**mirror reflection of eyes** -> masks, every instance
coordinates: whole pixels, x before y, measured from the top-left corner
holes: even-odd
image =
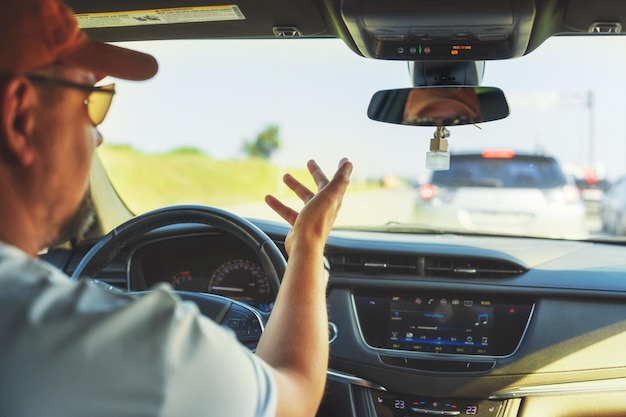
[[[471,124],[502,119],[509,115],[509,108],[503,92],[499,89],[494,87],[444,86],[424,87],[377,91],[373,96],[368,109],[368,117],[373,120],[398,124],[422,126],[447,126]]]

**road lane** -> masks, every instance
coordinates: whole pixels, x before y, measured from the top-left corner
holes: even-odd
[[[382,225],[390,222],[411,223],[411,214],[416,196],[416,190],[407,187],[394,189],[382,189],[370,191],[350,192],[345,196],[342,209],[336,223],[337,226],[362,225]],[[224,208],[244,217],[283,221],[263,202],[226,207]],[[600,223],[597,217],[590,216],[588,220],[589,231],[592,236],[600,236],[604,235],[600,230]],[[288,199],[284,201],[296,209],[302,208],[302,203],[297,199]]]

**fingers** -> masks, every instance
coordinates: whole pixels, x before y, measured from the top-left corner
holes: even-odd
[[[293,190],[300,199],[305,203],[315,196],[315,193],[310,190],[290,174],[286,174],[283,178],[284,183],[292,190]],[[309,160],[307,163],[307,168],[317,186],[318,191],[328,185],[329,180],[315,160]]]
[[[318,191],[324,188],[328,184],[329,180],[319,166],[314,160],[309,160],[307,163],[307,167],[313,178],[317,186]]]
[[[284,204],[279,200],[275,197],[271,195],[267,195],[265,198],[265,202],[279,215],[286,221],[293,226],[295,222],[298,215],[298,212],[292,209]]]
[[[340,176],[345,177],[348,179],[352,173],[353,167],[352,163],[347,159],[349,158],[342,158],[339,164],[338,170],[335,174],[334,178],[336,178]]]
[[[333,186],[340,187],[340,190],[337,190],[343,195],[344,191],[345,192],[350,181],[350,177],[353,169],[352,163],[346,158],[342,158],[342,160],[340,161],[338,170],[336,171],[330,184]]]
[[[341,200],[347,188],[353,167],[347,158],[341,158],[338,169],[334,175],[332,181],[330,181],[315,161],[310,159],[307,163],[307,167],[318,187],[318,193],[329,187],[333,188],[328,191],[330,199],[337,201],[341,206]],[[291,225],[293,226],[299,214],[297,211],[287,206],[275,197],[271,195],[265,196],[265,201],[271,208]],[[284,182],[306,205],[317,195],[290,174],[285,174],[283,178]],[[333,193],[336,197],[330,197]]]
[[[299,181],[290,174],[285,174],[283,177],[283,182],[305,203],[309,201],[315,194]]]

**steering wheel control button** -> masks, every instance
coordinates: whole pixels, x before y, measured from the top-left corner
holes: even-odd
[[[262,328],[260,323],[256,316],[250,312],[246,311],[241,305],[233,304],[222,321],[222,325],[229,328],[234,331],[238,338],[249,336],[260,336],[262,332]]]
[[[231,307],[231,308],[221,324],[233,330],[239,336],[245,336],[249,334],[249,319],[248,315],[235,309]]]

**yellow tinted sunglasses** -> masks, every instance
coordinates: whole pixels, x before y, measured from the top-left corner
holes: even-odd
[[[110,84],[102,86],[93,86],[76,83],[66,80],[39,75],[29,74],[26,77],[33,82],[44,82],[53,83],[57,85],[82,90],[90,93],[85,100],[85,104],[87,108],[88,115],[94,126],[100,125],[104,119],[110,107],[115,90],[115,84]]]

